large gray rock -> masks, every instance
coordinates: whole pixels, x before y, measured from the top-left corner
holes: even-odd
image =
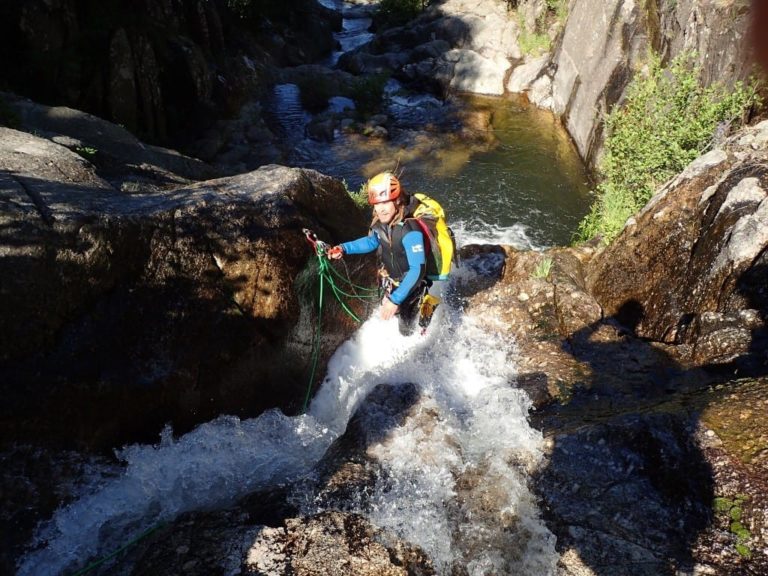
[[[405,26],[384,31],[372,42],[340,57],[339,66],[355,74],[389,71],[401,80],[421,89],[431,90],[442,96],[449,89],[453,91],[500,95],[505,91],[504,81],[511,66],[510,60],[519,59],[521,55],[517,42],[518,28],[516,20],[510,16],[504,4],[495,0],[468,3],[461,0],[447,0],[431,5],[414,21]]]
[[[601,145],[601,134],[602,118],[619,99],[630,78],[630,63],[643,56],[648,47],[648,40],[642,22],[643,7],[633,0],[610,0],[598,3],[578,0],[572,4],[560,45],[553,59],[553,63],[556,68],[552,83],[552,96],[553,112],[564,117],[566,127],[583,158],[590,160]]]
[[[4,399],[0,425],[6,438],[53,437],[63,442],[101,447],[152,436],[169,420],[182,430],[221,413],[252,415],[272,405],[294,410],[301,405],[309,381],[316,317],[317,278],[312,254],[300,230],[307,225],[327,240],[336,241],[365,232],[365,222],[340,182],[311,171],[269,166],[240,176],[198,183],[160,192],[128,194],[108,185],[82,157],[50,141],[9,129],[0,129],[0,375]],[[328,302],[317,378],[326,358],[355,326]]]
[[[507,87],[508,91],[525,93],[532,102],[561,116],[581,155],[589,164],[596,165],[600,158],[604,141],[603,118],[616,104],[620,104],[633,74],[643,68],[649,49],[658,52],[666,62],[684,52],[694,53],[698,64],[702,67],[703,83],[723,82],[729,85],[749,77],[751,67],[746,44],[749,8],[742,4],[709,0],[664,0],[651,4],[628,0],[608,0],[604,2],[575,0],[569,4],[569,12],[565,27],[548,62],[526,60],[513,69]]]
[[[717,149],[699,158],[663,187],[637,216],[629,220],[619,237],[589,265],[588,284],[608,315],[615,315],[645,338],[688,346],[693,359],[698,363],[741,361],[764,371],[768,359],[765,336],[768,313],[768,169],[768,122],[764,122],[725,142],[724,149]]]
[[[18,128],[44,137],[87,157],[100,173],[117,187],[140,176],[158,186],[176,185],[192,180],[210,179],[217,175],[216,171],[209,165],[195,158],[183,155],[174,150],[145,144],[125,128],[82,111],[62,106],[51,107],[6,93],[0,93],[0,97],[18,118]]]

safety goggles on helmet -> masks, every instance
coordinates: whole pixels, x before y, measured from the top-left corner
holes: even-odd
[[[384,202],[393,201],[401,196],[402,189],[399,181],[395,175],[388,172],[384,172],[375,176],[368,181],[366,188],[367,189],[368,203],[372,205]]]

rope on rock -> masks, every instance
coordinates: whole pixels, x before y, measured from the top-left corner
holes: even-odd
[[[367,301],[375,301],[380,299],[380,293],[379,288],[364,287],[353,283],[349,277],[349,273],[343,274],[332,265],[326,253],[330,245],[318,239],[311,230],[303,229],[303,233],[313,248],[317,258],[319,282],[318,316],[313,345],[311,370],[308,387],[303,404],[302,412],[306,411],[310,398],[319,356],[322,333],[322,317],[325,288],[326,283],[344,311],[355,321],[359,323],[363,321],[349,308],[343,298]],[[343,282],[351,292],[341,288],[336,280]]]
[[[83,576],[108,561],[119,555],[132,546],[133,546],[156,531],[162,528],[166,525],[163,521],[146,530],[134,538],[118,549],[106,556],[99,559],[82,569],[74,573],[72,576]]]

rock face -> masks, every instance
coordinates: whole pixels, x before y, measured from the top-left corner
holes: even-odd
[[[620,236],[591,263],[587,277],[589,287],[608,315],[616,317],[642,337],[667,343],[684,345],[691,359],[698,364],[735,362],[755,370],[765,370],[768,359],[766,352],[766,315],[768,311],[768,156],[768,122],[763,122],[728,141],[723,148],[714,150],[694,161],[685,171],[665,185],[639,214],[628,222]]]
[[[98,175],[91,164],[76,154],[46,139],[3,128],[0,139],[0,319],[0,378],[4,399],[0,424],[5,438],[45,438],[66,444],[106,447],[132,440],[152,439],[166,421],[182,430],[221,413],[254,414],[273,405],[289,410],[299,407],[309,381],[318,283],[312,254],[300,230],[306,225],[330,242],[365,232],[365,222],[339,182],[314,172],[270,166],[240,176],[174,187],[169,190],[130,194],[116,189]],[[337,308],[327,304],[328,324],[323,330],[320,365],[354,327]]]
[[[463,247],[463,264],[479,274],[457,287],[467,312],[514,339],[520,355],[515,385],[529,392],[537,408],[531,419],[549,440],[547,460],[532,482],[545,507],[548,528],[557,536],[560,575],[656,574],[679,571],[704,574],[762,574],[768,566],[765,544],[766,420],[763,416],[768,373],[766,331],[766,196],[768,121],[746,129],[696,161],[662,188],[607,249],[594,245],[522,253],[507,247]]]
[[[270,63],[297,65],[315,60],[333,49],[332,28],[341,26],[338,16],[314,2],[290,0],[284,11],[287,20],[261,18],[258,27],[251,26],[232,12],[233,2],[198,0],[178,3],[171,0],[148,0],[127,4],[115,1],[38,0],[7,4],[0,8],[0,57],[8,89],[43,102],[74,107],[120,124],[147,140],[173,144],[177,149],[212,125],[217,118],[235,113],[249,95],[264,83]]]
[[[430,5],[417,19],[405,26],[384,31],[372,42],[342,56],[339,62],[340,67],[355,74],[389,71],[399,79],[418,89],[424,89],[443,95],[449,91],[468,92],[493,95],[503,95],[505,77],[511,66],[510,60],[521,56],[517,43],[518,24],[509,17],[506,7],[503,3],[492,0],[470,3],[459,0],[447,0]]]
[[[363,576],[408,576],[412,574],[433,575],[424,555],[414,548],[396,539],[388,546],[381,542],[380,531],[372,527],[365,519],[358,515],[333,511],[305,519],[294,519],[287,521],[284,528],[267,528],[261,532],[249,550],[246,565],[249,569],[261,574],[278,576],[283,574],[343,576],[351,573]]]
[[[581,155],[588,163],[595,165],[599,159],[603,143],[602,119],[622,98],[634,71],[641,69],[648,50],[653,49],[666,61],[684,52],[696,52],[703,71],[703,81],[708,84],[718,80],[727,84],[744,79],[750,74],[751,66],[745,41],[749,24],[749,8],[742,3],[718,2],[711,0],[660,0],[656,2],[639,2],[635,0],[611,0],[604,2],[577,0],[570,3],[568,17],[564,30],[550,60],[532,59],[514,69],[506,88],[513,92],[525,92],[533,102],[561,116]]]

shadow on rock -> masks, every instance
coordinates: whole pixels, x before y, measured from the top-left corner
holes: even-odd
[[[714,502],[739,494],[755,492],[755,485],[764,485],[764,476],[753,468],[744,474],[743,465],[727,455],[738,451],[732,445],[726,453],[711,427],[720,410],[746,391],[751,384],[735,379],[734,373],[749,371],[751,377],[766,376],[764,328],[755,329],[744,354],[723,365],[698,367],[679,362],[673,348],[637,338],[633,333],[645,314],[642,304],[629,300],[612,317],[580,329],[562,344],[569,354],[589,366],[591,372],[560,401],[533,415],[534,422],[549,438],[550,460],[533,482],[543,501],[548,526],[557,535],[563,574],[577,574],[587,566],[596,576],[684,574],[717,568],[717,574],[760,574],[766,565],[764,557],[745,564],[748,557],[736,547],[747,542],[748,528],[739,537],[728,514],[718,516]],[[753,273],[741,283],[750,303],[765,318],[764,284],[753,281]],[[743,497],[751,502],[751,513],[758,518],[766,503],[759,493]],[[744,420],[744,413],[736,409],[725,418]],[[733,468],[743,468],[738,479],[734,477]]]

